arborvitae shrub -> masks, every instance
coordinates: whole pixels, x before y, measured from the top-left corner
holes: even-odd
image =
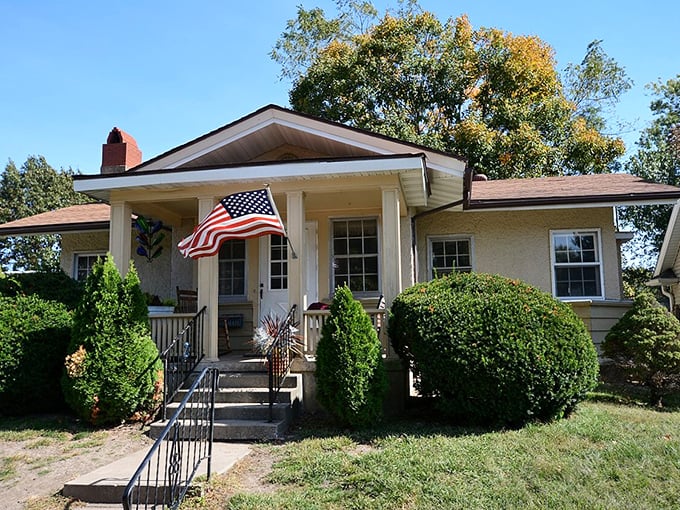
[[[51,301],[46,301],[34,296],[20,296],[13,297],[0,297],[0,403],[0,414],[26,414],[40,412],[62,411],[66,406],[58,382],[62,373],[64,359],[69,341],[72,320],[71,315],[63,304]]]
[[[610,358],[630,376],[648,386],[650,390],[650,403],[660,405],[663,395],[680,383],[680,322],[649,293],[642,293],[636,297],[633,305],[611,329],[602,345],[603,354]]]
[[[321,337],[317,347],[316,364],[317,397],[321,405],[344,426],[361,427],[373,424],[381,419],[383,400],[387,387],[387,380],[382,358],[382,348],[375,329],[360,302],[354,299],[348,287],[344,286],[336,289],[330,309],[330,315],[323,327]]]
[[[518,426],[534,420],[549,420],[567,415],[596,383],[599,369],[596,351],[585,326],[568,305],[543,292],[518,281],[495,275],[468,273],[456,273],[414,286],[401,293],[392,304],[389,323],[389,333],[396,351],[411,365],[416,377],[416,385],[422,394],[436,397],[435,401],[442,413],[455,421]]]
[[[0,278],[0,295],[11,297],[19,295],[35,295],[43,300],[56,301],[64,304],[70,310],[74,310],[82,296],[83,284],[69,277],[63,271],[58,272],[45,272],[23,273]]]
[[[72,336],[66,361],[66,373],[62,380],[66,400],[78,415],[95,425],[118,423],[128,418],[136,411],[149,411],[159,394],[162,367],[156,346],[150,336],[145,300],[139,285],[139,280],[132,262],[125,280],[122,280],[110,254],[105,261],[96,264],[86,282],[83,298],[74,314]]]

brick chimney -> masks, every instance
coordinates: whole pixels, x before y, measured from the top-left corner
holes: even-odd
[[[133,137],[116,127],[114,127],[108,135],[106,144],[102,145],[102,163],[100,173],[107,174],[122,173],[138,165],[142,162],[142,154],[138,147],[136,142]]]

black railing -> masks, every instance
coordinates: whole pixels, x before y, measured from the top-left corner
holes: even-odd
[[[163,419],[167,419],[167,406],[175,397],[182,386],[204,356],[204,327],[206,307],[203,307],[175,337],[165,350],[160,355],[164,368],[164,394],[162,414]]]
[[[176,509],[183,500],[202,464],[205,463],[206,475],[209,480],[211,473],[211,466],[214,424],[215,394],[218,382],[219,370],[215,368],[207,368],[202,371],[146,456],[138,468],[125,489],[122,502],[125,510],[144,508],[165,508]]]
[[[297,333],[297,328],[298,324],[295,319],[297,305],[293,305],[286,317],[282,326],[279,330],[277,335],[266,353],[269,381],[269,421],[273,422],[273,407],[279,392],[290,370],[293,358],[300,348],[299,337]]]

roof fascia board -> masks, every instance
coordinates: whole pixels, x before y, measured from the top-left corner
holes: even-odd
[[[85,224],[81,223],[70,224],[44,225],[20,227],[0,228],[0,237],[11,236],[37,235],[59,233],[90,233],[96,231],[109,231],[109,221],[102,221]]]
[[[369,159],[334,161],[305,161],[282,162],[275,165],[258,165],[239,167],[200,169],[188,169],[184,171],[160,172],[137,172],[118,175],[94,176],[74,180],[74,190],[81,192],[116,189],[126,189],[147,186],[162,185],[194,185],[198,182],[204,184],[215,182],[240,182],[267,179],[278,179],[335,175],[339,176],[357,173],[383,173],[415,170],[425,172],[425,155],[410,155],[408,156],[392,157],[381,159]],[[247,169],[247,180],[243,176],[243,172],[238,172],[239,168]],[[224,174],[228,168],[229,176]]]
[[[654,274],[659,275],[666,269],[672,268],[674,261],[680,247],[677,241],[670,247],[672,241],[675,236],[675,231],[680,229],[680,225],[678,224],[680,213],[680,200],[677,200],[672,210],[668,225],[665,233],[664,238],[655,268]]]
[[[637,198],[633,198],[627,195],[623,198],[616,196],[606,196],[596,200],[592,197],[564,199],[549,199],[496,200],[483,202],[472,200],[466,210],[475,211],[501,211],[524,210],[559,209],[602,207],[610,206],[614,207],[625,206],[660,205],[676,204],[680,192],[674,192],[670,197],[663,193],[656,197],[652,194],[646,194]]]

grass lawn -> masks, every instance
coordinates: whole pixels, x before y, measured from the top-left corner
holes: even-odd
[[[185,501],[185,508],[276,509],[542,509],[546,508],[621,509],[680,509],[680,407],[659,411],[642,406],[602,387],[568,419],[545,425],[532,425],[520,430],[469,429],[435,423],[424,414],[360,433],[341,431],[318,422],[304,423],[293,440],[280,445],[263,446],[274,458],[273,469],[262,482],[265,490],[255,492],[237,489],[242,477],[238,472],[212,479],[203,498]]]

